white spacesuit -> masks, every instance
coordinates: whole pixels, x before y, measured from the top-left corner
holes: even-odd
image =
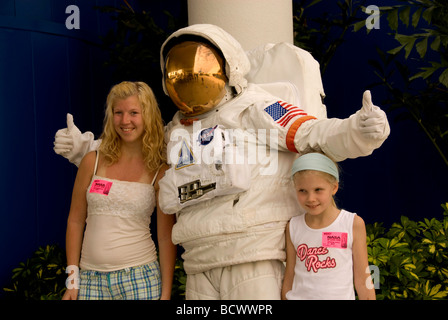
[[[164,75],[163,87],[180,109],[166,128],[167,155],[170,168],[160,182],[159,202],[165,213],[178,215],[172,234],[173,243],[184,246],[184,267],[187,274],[187,299],[279,299],[285,255],[284,231],[288,219],[301,213],[290,177],[290,168],[297,155],[309,149],[321,150],[337,161],[369,155],[384,142],[390,131],[386,116],[382,110],[372,104],[369,91],[364,94],[363,107],[347,119],[328,119],[319,92],[323,93],[319,75],[310,74],[311,83],[317,83],[315,91],[302,92],[292,85],[300,95],[283,90],[286,84],[277,83],[259,85],[246,81],[248,73],[250,79],[263,78],[262,74],[250,70],[250,61],[238,42],[228,33],[213,25],[193,25],[174,32],[161,47],[161,65]],[[96,147],[90,138],[77,132],[74,138],[67,129],[60,129],[56,136],[55,151],[75,163],[88,148]],[[185,43],[195,46],[196,69],[176,56],[176,47],[183,53]],[[254,51],[252,64],[276,64],[275,60],[259,60],[260,52],[271,50],[271,46]],[[223,70],[205,71],[207,63],[199,60],[210,59]],[[285,102],[285,96],[294,97],[294,105]],[[201,95],[204,102],[194,105],[188,101],[198,101]],[[297,82],[307,82],[305,77]],[[273,50],[289,50],[281,47]],[[201,58],[199,51],[205,52]],[[276,96],[270,92],[278,92]]]

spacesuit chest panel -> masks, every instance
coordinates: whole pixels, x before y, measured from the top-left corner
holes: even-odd
[[[173,214],[188,206],[219,196],[239,193],[245,191],[249,188],[251,171],[249,165],[245,163],[244,158],[234,140],[231,130],[227,130],[219,125],[202,128],[200,120],[191,126],[174,127],[170,133],[170,140],[167,145],[167,152],[170,169],[165,172],[165,176],[159,181],[160,189],[159,199],[161,209],[166,213]]]

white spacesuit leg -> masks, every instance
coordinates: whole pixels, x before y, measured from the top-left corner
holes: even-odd
[[[284,266],[282,262],[278,260],[266,260],[262,261],[251,262],[224,267],[215,268],[206,272],[197,274],[191,274],[187,277],[186,300],[280,300],[281,296],[281,289],[284,272]]]
[[[284,272],[284,266],[282,262],[278,260],[266,260],[246,263],[227,267],[222,276],[222,283],[227,285],[222,285],[221,292],[221,296],[223,300],[280,300],[282,283]]]

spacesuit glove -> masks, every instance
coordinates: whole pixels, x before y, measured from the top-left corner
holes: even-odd
[[[299,153],[305,152],[310,149],[317,150],[321,150],[336,161],[342,161],[348,158],[355,158],[370,155],[375,149],[379,148],[388,136],[390,132],[390,128],[385,113],[379,108],[373,105],[371,98],[370,91],[365,91],[363,99],[363,104],[362,108],[348,118],[344,119],[338,119],[336,118],[311,120],[307,121],[300,126],[295,135],[294,142],[296,149]]]
[[[68,159],[72,163],[78,166],[85,154],[92,150],[94,150],[98,148],[100,141],[95,141],[94,136],[92,132],[88,132],[82,133],[74,124],[73,116],[68,113],[67,116],[67,128],[61,129],[56,132],[54,144],[54,148],[55,153],[60,155]]]
[[[368,90],[364,92],[363,99],[363,104],[361,109],[357,113],[358,119],[359,131],[366,140],[371,140],[384,141],[390,133],[390,127],[385,112],[378,107],[373,104],[370,91]]]

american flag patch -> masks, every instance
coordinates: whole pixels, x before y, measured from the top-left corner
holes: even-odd
[[[288,103],[282,101],[278,101],[273,104],[269,106],[264,109],[273,119],[277,123],[282,127],[286,127],[290,120],[298,115],[302,115],[306,116],[308,114],[301,109]]]

